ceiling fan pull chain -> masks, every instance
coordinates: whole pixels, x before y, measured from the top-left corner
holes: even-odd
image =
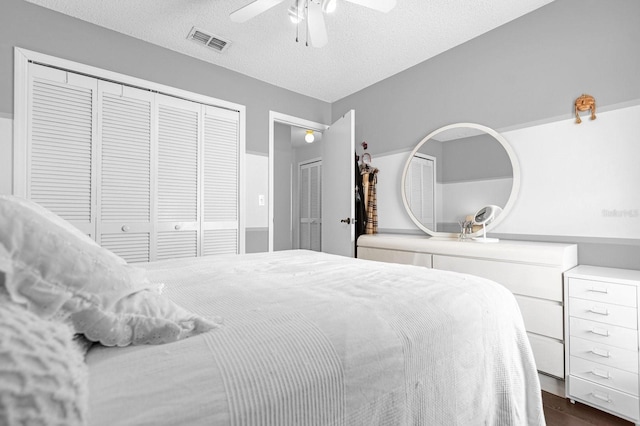
[[[295,1],[296,13],[296,38],[295,40],[297,44],[299,41],[299,33],[300,13],[300,5],[299,0],[297,0]]]
[[[306,0],[305,9],[305,13],[306,17],[305,21],[306,29],[306,37],[305,46],[308,47],[309,33],[309,0]]]

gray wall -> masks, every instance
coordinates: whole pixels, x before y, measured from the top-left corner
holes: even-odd
[[[246,232],[245,237],[246,241],[245,252],[248,253],[260,253],[268,251],[268,229],[258,228],[246,228]]]
[[[570,118],[573,113],[573,101],[584,92],[594,95],[601,111],[619,104],[639,102],[640,96],[640,0],[558,0],[548,5],[396,75],[332,104],[332,116],[334,120],[350,109],[357,110],[356,141],[366,140],[373,155],[411,148],[430,132],[444,125],[459,122],[476,122],[499,130],[522,127],[528,123]],[[572,242],[579,243],[579,263],[640,269],[640,239],[594,239],[575,237],[517,235],[500,235],[499,237]],[[577,155],[598,155],[580,151]]]
[[[13,115],[13,58],[14,46],[20,47],[194,92],[245,105],[247,113],[247,128],[246,148],[250,151],[268,153],[269,110],[302,117],[317,122],[328,123],[330,119],[331,104],[289,91],[246,76],[136,39],[20,0],[2,0],[0,7],[0,114]]]
[[[436,157],[436,179],[438,183],[445,183],[471,181],[509,177],[513,177],[513,171],[509,157],[503,146],[491,135],[484,134],[475,136],[443,141],[439,141],[434,138],[424,143],[417,152]]]
[[[513,177],[513,171],[509,157],[502,145],[491,135],[480,135],[472,137],[443,142],[443,154],[439,169],[442,173],[442,183],[460,182],[509,177]]]
[[[571,117],[574,100],[585,91],[595,96],[599,108],[640,98],[640,0],[557,0],[552,3],[387,79],[332,104],[333,122],[350,109],[357,110],[356,141],[367,140],[371,154],[383,153],[415,146],[425,135],[442,126],[458,122],[476,122],[498,130],[558,116]]]

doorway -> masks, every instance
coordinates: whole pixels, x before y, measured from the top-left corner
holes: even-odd
[[[312,160],[317,161],[322,159],[321,140],[322,134],[329,126],[285,114],[270,111],[269,153],[269,251],[273,251],[300,248],[300,206],[298,176],[298,168],[301,163],[308,163]],[[304,139],[308,130],[312,130],[315,138],[314,143],[306,143]]]
[[[269,251],[285,249],[295,247],[293,212],[296,211],[294,204],[298,198],[291,195],[298,193],[293,187],[293,163],[290,159],[284,162],[288,153],[291,157],[291,139],[288,146],[280,152],[276,142],[276,132],[285,127],[309,130],[322,133],[322,143],[312,145],[320,148],[317,156],[322,158],[323,168],[332,172],[322,174],[321,216],[323,221],[321,228],[322,252],[350,257],[354,256],[355,236],[354,218],[355,214],[355,170],[353,158],[355,150],[355,110],[349,110],[330,126],[270,111],[269,157]],[[288,184],[276,183],[276,174],[285,176],[288,172]],[[275,214],[276,207],[281,213]]]

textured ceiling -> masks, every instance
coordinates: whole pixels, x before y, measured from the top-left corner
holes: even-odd
[[[397,7],[385,14],[341,0],[335,13],[325,17],[329,41],[324,48],[306,47],[304,27],[300,27],[300,42],[296,43],[296,29],[287,16],[287,10],[294,0],[289,0],[244,23],[232,23],[228,14],[252,0],[26,0],[33,3],[238,72],[286,89],[328,102],[333,102],[408,68],[553,1],[551,0],[397,0]],[[193,26],[231,41],[232,45],[224,53],[218,53],[186,39]]]

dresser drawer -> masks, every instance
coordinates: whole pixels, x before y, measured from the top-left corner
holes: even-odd
[[[498,282],[515,294],[562,302],[563,298],[562,281],[562,272],[559,268],[528,264],[516,263],[439,255],[433,254],[433,268],[471,274]]]
[[[516,295],[515,298],[519,306],[525,325],[526,331],[554,338],[560,340],[564,340],[563,331],[563,310],[562,305],[557,302],[526,297]],[[544,311],[544,315],[539,314]]]
[[[365,247],[358,247],[358,258],[362,259],[379,261],[383,262],[414,265],[432,268],[432,255],[427,253],[407,251],[384,249]]]
[[[552,376],[564,379],[565,375],[564,368],[564,345],[558,340],[530,333],[527,333],[538,371],[545,373]]]
[[[572,376],[569,376],[569,397],[589,403],[591,405],[599,407],[614,414],[618,414],[631,419],[638,420],[640,413],[640,404],[639,398],[589,381]]]
[[[576,357],[570,357],[570,374],[618,390],[638,396],[638,374],[633,373],[591,361]]]
[[[636,288],[635,286],[613,283],[602,281],[589,280],[576,278],[569,278],[569,296],[584,299],[606,303],[614,304],[632,307],[637,307]]]
[[[638,352],[620,348],[613,346],[571,336],[569,341],[570,345],[570,355],[578,357],[602,364],[634,373],[638,373]]]
[[[632,329],[637,329],[637,309],[631,307],[609,304],[598,301],[587,300],[570,297],[569,304],[569,316],[625,327]]]
[[[638,350],[638,333],[636,330],[573,317],[570,317],[570,335],[592,341],[622,348],[634,351]]]

